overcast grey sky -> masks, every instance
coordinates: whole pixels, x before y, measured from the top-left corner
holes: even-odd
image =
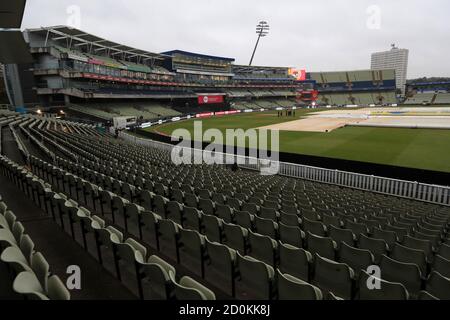
[[[253,65],[287,66],[305,68],[309,71],[353,70],[370,68],[370,53],[389,49],[393,42],[400,47],[410,49],[410,58],[408,78],[423,76],[450,76],[450,21],[447,16],[450,11],[450,1],[446,0],[242,0],[56,0],[28,0],[22,27],[27,28],[78,23],[81,30],[121,43],[154,52],[177,49],[236,58],[236,63],[247,65],[256,40],[255,27],[259,20],[267,20],[271,27],[270,35],[262,40]]]

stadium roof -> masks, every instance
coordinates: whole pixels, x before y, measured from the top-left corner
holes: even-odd
[[[128,58],[137,57],[142,57],[145,59],[162,59],[167,58],[160,54],[150,52],[138,49],[101,38],[77,29],[66,26],[55,26],[51,27],[45,27],[34,29],[27,29],[26,31],[33,33],[40,33],[47,38],[56,41],[66,40],[71,41],[73,46],[90,45],[95,53],[105,50],[112,52],[111,55],[120,54],[125,54]]]
[[[178,54],[198,58],[216,60],[221,60],[233,62],[236,60],[234,58],[230,58],[215,56],[207,55],[196,53],[179,50],[173,50],[169,51],[160,53],[163,55],[173,56],[174,54]]]
[[[0,28],[14,28],[16,29],[21,27],[22,20],[26,3],[26,0],[11,0],[7,1],[3,0],[0,3]]]

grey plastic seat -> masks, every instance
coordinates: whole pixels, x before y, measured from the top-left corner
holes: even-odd
[[[19,247],[12,245],[14,246],[9,246],[1,252],[0,260],[5,263],[11,266],[17,275],[18,273],[25,271],[32,271],[30,264],[31,260],[28,260]]]
[[[140,270],[137,266],[144,264],[146,259],[147,254],[147,250],[144,246],[133,239],[129,238],[124,242],[120,243],[116,243],[115,246],[117,251],[116,256],[116,262],[117,274],[120,281],[122,272],[120,266],[120,261],[124,265],[127,270],[130,270],[136,274],[135,275],[137,282],[137,286],[140,299],[144,299],[144,295],[142,285],[142,279]]]
[[[226,196],[222,193],[213,193],[211,199],[212,200],[218,204],[224,205],[226,202]]]
[[[302,280],[292,276],[288,274],[284,274],[277,268],[277,276],[278,298],[280,300],[322,300],[323,298],[322,293],[320,289]]]
[[[14,224],[15,223],[17,219],[15,215],[12,211],[8,210],[4,212],[4,217],[9,226],[10,229],[12,229]]]
[[[215,215],[227,223],[233,223],[234,219],[233,209],[230,206],[221,204],[217,204],[216,206],[216,210]]]
[[[345,299],[343,298],[342,298],[336,295],[332,292],[330,292],[332,291],[328,292],[326,296],[326,300],[331,301],[342,301]]]
[[[238,211],[236,212],[235,213],[235,220],[237,224],[244,228],[248,229],[253,230],[255,216],[245,211]]]
[[[329,229],[329,226],[333,226],[337,228],[341,228],[343,225],[342,221],[341,220],[338,216],[334,216],[325,214],[322,214],[322,221]]]
[[[374,264],[374,258],[370,251],[362,249],[358,249],[348,245],[344,242],[341,246],[339,253],[339,261],[346,264],[352,268],[355,274],[355,277],[359,277],[361,270],[367,270],[368,267]]]
[[[430,274],[430,275],[427,281],[426,286],[426,291],[435,297],[442,300],[450,300],[450,278],[447,278],[435,271]]]
[[[204,213],[209,215],[213,215],[216,209],[215,208],[215,203],[209,199],[199,199],[198,207]]]
[[[255,221],[255,231],[260,234],[276,239],[278,236],[278,223],[274,222],[273,220],[261,218],[257,216],[256,215],[254,219]]]
[[[175,296],[177,300],[184,300],[188,301],[193,300],[216,300],[215,294],[212,291],[193,279],[189,277],[185,276],[186,277],[181,278],[179,284],[176,280],[173,272],[169,272],[169,276],[175,287]]]
[[[182,191],[178,189],[172,189],[171,192],[171,200],[175,201],[179,203],[184,203],[184,195],[183,191]]]
[[[375,277],[370,275],[365,271],[363,270],[360,275],[359,282],[359,300],[409,300],[409,295],[407,289],[401,284],[387,281]],[[379,288],[372,288],[376,281],[378,285],[379,283]]]
[[[389,248],[390,249],[394,249],[393,248],[398,240],[398,238],[395,232],[386,230],[383,230],[379,228],[374,228],[373,231],[372,237],[376,239],[380,239],[385,241],[388,244]]]
[[[274,269],[270,266],[256,259],[249,256],[242,256],[237,252],[237,258],[240,277],[240,282],[245,286],[245,299],[254,300],[272,300],[274,293],[274,278],[275,276]]]
[[[358,240],[360,234],[367,235],[369,234],[369,230],[367,226],[365,224],[361,223],[354,222],[349,220],[346,220],[345,223],[345,227],[348,229],[352,230],[355,235],[357,238]]]
[[[352,230],[348,229],[345,229],[337,228],[331,224],[328,229],[329,237],[330,237],[336,242],[338,249],[341,247],[342,243],[346,243],[347,245],[354,246],[354,245],[356,241],[356,237]]]
[[[432,242],[428,240],[417,239],[408,235],[404,237],[402,244],[406,247],[411,248],[416,250],[420,250],[424,252],[427,259],[427,261],[432,261],[434,255]]]
[[[323,293],[327,294],[331,292],[344,299],[349,300],[353,298],[353,288],[354,272],[347,264],[340,263],[324,258],[317,254],[315,256],[315,269],[313,283],[315,285],[322,289]]]
[[[245,229],[238,225],[223,223],[223,228],[225,237],[224,242],[226,244],[231,248],[245,255],[247,251],[248,229]]]
[[[141,190],[139,197],[139,204],[148,210],[152,210],[153,208],[153,197],[156,195],[152,192],[150,191],[143,189],[145,190]]]
[[[159,239],[158,237],[160,251],[163,252],[172,259],[176,259],[177,262],[179,262],[179,232],[180,226],[170,220],[162,219],[159,222]]]
[[[119,196],[113,196],[112,203],[112,218],[114,223],[116,223],[118,217],[123,217],[123,221],[124,221],[123,227],[125,227],[125,217],[125,209],[126,207],[130,202],[124,198],[123,198]]]
[[[305,281],[309,281],[310,276],[310,268],[313,259],[311,254],[303,249],[299,248],[286,244],[280,243],[279,248],[279,268],[281,272],[289,274],[295,277]]]
[[[216,286],[223,281],[226,288],[224,290],[230,293],[231,297],[235,295],[235,279],[237,271],[237,264],[236,251],[225,245],[220,244],[215,242],[211,242],[206,238],[206,248],[209,259],[209,263],[207,269],[211,274],[212,279],[214,279]],[[217,282],[217,278],[221,279]]]
[[[7,210],[7,205],[2,201],[0,201],[0,214],[3,215],[4,215],[4,214]]]
[[[48,284],[48,289],[46,290],[43,288],[36,274],[31,271],[26,271],[20,273],[15,279],[13,285],[14,291],[20,294],[25,295],[31,299],[42,300],[70,300],[70,293],[59,278],[55,275],[50,276],[45,280]]]
[[[436,248],[440,246],[441,240],[442,240],[440,235],[436,235],[426,234],[423,233],[418,231],[414,231],[413,234],[414,238],[423,240],[427,240],[431,241],[432,245]]]
[[[434,257],[434,261],[431,270],[439,272],[439,273],[445,277],[450,278],[450,260],[448,260],[438,254]]]
[[[300,211],[294,206],[293,205],[289,206],[283,204],[281,210],[280,210],[282,213],[294,215],[299,215]]]
[[[180,225],[183,225],[183,211],[184,207],[181,203],[174,201],[170,201],[167,203],[166,212],[166,219],[167,219],[171,220]]]
[[[270,237],[252,232],[250,231],[248,235],[249,242],[250,246],[250,255],[255,258],[262,261],[271,266],[275,266],[277,261],[278,243]]]
[[[142,272],[145,276],[150,285],[150,287],[152,294],[152,298],[155,299],[170,300],[173,296],[173,284],[169,276],[170,271],[175,275],[176,271],[174,267],[162,259],[157,256],[152,256],[148,259],[147,263],[142,266]]]
[[[397,244],[392,251],[390,257],[400,262],[411,263],[417,265],[421,271],[422,275],[427,275],[427,260],[424,251],[412,249],[401,245]]]
[[[118,230],[112,226],[104,227],[104,221],[98,220],[91,223],[94,228],[97,249],[99,261],[102,266],[104,260],[103,256],[104,254],[102,249],[105,249],[114,256],[115,260],[115,252],[114,248],[113,248],[115,244],[122,243],[123,239],[123,233]],[[116,273],[117,271],[117,263],[116,265]]]
[[[158,195],[165,197],[167,197],[169,192],[168,193],[168,188],[162,184],[158,182],[154,184],[154,187],[153,192]]]
[[[450,260],[450,245],[448,244],[443,243],[439,248],[437,254],[438,254],[444,258],[448,260]]]
[[[322,222],[318,221],[314,221],[304,217],[302,221],[302,225],[303,229],[306,233],[309,232],[312,234],[322,237],[325,237],[327,233],[327,229],[325,225]]]
[[[209,215],[203,215],[203,224],[206,237],[211,241],[214,242],[222,243],[222,239],[223,221],[215,216]]]
[[[187,206],[191,207],[198,208],[198,203],[199,199],[196,195],[189,193],[185,193],[184,198],[184,204]]]
[[[441,300],[427,292],[422,290],[423,291],[420,291],[418,296],[417,299],[421,301],[432,301]]]
[[[395,260],[384,255],[381,260],[380,265],[381,271],[382,271],[381,275],[382,279],[388,281],[393,282],[397,282],[403,284],[412,296],[416,296],[420,290],[422,281],[420,269],[417,265],[409,263],[403,263]]]
[[[369,250],[374,256],[374,262],[378,264],[381,259],[381,256],[387,254],[388,250],[388,245],[385,240],[380,239],[370,238],[366,236],[361,234],[359,240],[358,247],[361,249]]]
[[[168,199],[160,195],[154,195],[152,201],[153,209],[152,211],[157,214],[163,217],[166,215],[166,206],[169,201]]]
[[[259,217],[266,219],[272,220],[276,222],[279,220],[279,214],[277,210],[273,208],[260,207]]]
[[[237,211],[240,211],[241,209],[242,202],[240,200],[233,198],[227,198],[227,200],[226,204],[230,206],[232,208]]]
[[[12,232],[8,229],[0,229],[0,246],[6,247],[11,246],[17,246],[17,242]]]
[[[44,257],[40,252],[36,252],[32,257],[31,262],[31,268],[37,279],[45,292],[48,290],[48,278],[50,274],[49,273],[49,265],[45,258]]]
[[[304,232],[298,227],[284,225],[283,223],[279,223],[279,238],[281,242],[300,248],[304,247],[304,240],[306,236]]]
[[[242,206],[242,211],[246,211],[250,213],[250,214],[257,215],[259,213],[260,207],[257,205],[253,203],[244,203]]]
[[[159,249],[159,237],[158,232],[159,226],[159,222],[162,218],[160,216],[155,214],[152,212],[145,211],[141,213],[142,224],[141,228],[142,232],[142,238],[145,242],[149,244],[154,248]]]
[[[280,223],[282,223],[287,226],[299,227],[301,225],[301,221],[300,217],[296,214],[292,214],[281,212],[280,217]]]
[[[179,252],[180,256],[181,264],[187,267],[192,271],[198,275],[204,277],[204,273],[205,245],[205,237],[201,235],[195,230],[190,230],[180,229],[179,232],[180,249]]]
[[[301,211],[301,215],[302,219],[307,219],[311,221],[320,221],[321,219],[319,213],[312,209],[308,208],[302,207],[300,211]]]
[[[203,217],[199,210],[197,208],[187,207],[185,205],[183,212],[184,221],[183,223],[183,227],[187,229],[195,230],[200,232],[202,229],[202,217]]]
[[[329,259],[334,260],[336,255],[337,245],[335,241],[330,238],[322,237],[314,235],[307,231],[307,247],[309,252],[314,255],[316,253],[325,258]]]
[[[395,232],[396,235],[400,243],[401,242],[402,242],[405,236],[409,234],[410,232],[410,230],[406,228],[396,226],[392,225],[385,225],[384,228],[384,230]]]

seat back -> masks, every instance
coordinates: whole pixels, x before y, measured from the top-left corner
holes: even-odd
[[[280,271],[285,274],[289,274],[297,278],[301,279],[305,281],[309,281],[310,275],[310,265],[312,262],[312,255],[308,252],[303,249],[298,248],[287,244],[280,243],[279,248],[279,254],[280,260],[279,267]]]
[[[40,283],[43,289],[46,291],[48,290],[48,282],[47,284],[49,273],[49,265],[45,258],[44,257],[40,252],[37,252],[32,256],[31,261],[31,267],[36,276]]]
[[[248,294],[250,299],[265,300],[270,300],[272,296],[274,273],[274,269],[270,266],[249,256],[241,256],[238,252],[237,255],[238,266],[241,278],[241,282],[248,288],[252,291]]]
[[[322,293],[320,289],[306,282],[299,279],[288,274],[283,274],[278,268],[277,274],[278,300],[322,300],[323,298]]]
[[[326,293],[331,292],[344,299],[350,300],[353,295],[353,286],[354,272],[347,264],[340,263],[324,258],[317,254],[315,256],[315,270],[313,283],[320,288]]]
[[[49,277],[48,282],[48,287],[47,294],[49,299],[52,300],[70,300],[70,293],[58,276],[54,275],[53,275]]]
[[[360,274],[359,285],[359,300],[408,300],[409,296],[408,292],[405,287],[401,284],[387,281],[368,274],[364,269]]]

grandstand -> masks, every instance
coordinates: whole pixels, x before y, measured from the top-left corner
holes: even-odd
[[[407,84],[407,90],[406,99],[404,103],[408,105],[446,105],[450,104],[450,81],[445,81],[423,82],[414,81]]]
[[[82,105],[71,104],[69,109],[77,112],[85,114],[104,120],[111,120],[115,117],[122,116],[135,116],[143,120],[151,120],[169,117],[179,116],[181,113],[170,108],[170,107],[157,102],[116,102],[110,103],[100,102],[97,104],[93,104],[93,103]]]
[[[143,299],[194,299],[198,300],[231,299],[273,300],[298,299],[314,300],[329,299],[361,300],[384,299],[450,299],[450,249],[447,228],[450,217],[450,209],[446,206],[282,176],[263,176],[244,167],[235,172],[223,165],[191,165],[177,166],[170,161],[170,151],[157,145],[144,147],[115,139],[107,133],[99,133],[91,126],[49,118],[2,112],[0,120],[2,154],[0,158],[0,216],[2,252],[0,266],[10,265],[17,276],[0,273],[3,294],[18,298],[22,296],[37,299],[84,299],[96,289],[101,294],[92,298],[113,297]],[[76,261],[87,275],[96,279],[77,293],[69,292],[61,280],[69,253],[77,256]],[[377,264],[382,270],[382,290],[368,290],[366,267]],[[24,208],[47,227],[35,223],[25,223]],[[50,238],[60,241],[57,245],[49,246],[41,239]]]
[[[395,79],[395,70],[361,70],[359,71],[337,72],[319,72],[307,74],[307,78],[316,82],[316,88],[319,92],[318,99],[319,104],[326,105],[334,105],[338,106],[345,105],[378,105],[393,104],[397,103]]]
[[[20,66],[24,71],[19,73],[13,63],[8,65],[8,80],[12,83],[10,87],[13,106],[22,106],[22,96],[28,96],[29,104],[39,105],[44,111],[53,108],[69,107],[79,113],[94,117],[98,120],[106,120],[115,115],[131,115],[148,120],[163,117],[175,116],[204,108],[215,110],[229,110],[231,99],[252,97],[256,99],[266,98],[270,100],[294,97],[305,87],[311,88],[311,83],[300,81],[289,74],[289,68],[273,67],[250,67],[233,65],[234,59],[207,55],[179,50],[174,50],[161,53],[154,53],[134,48],[101,38],[83,31],[64,26],[50,27],[24,30],[23,34],[34,60],[31,65]],[[209,97],[220,96],[224,98],[216,102]],[[170,110],[166,105],[174,105],[177,111]],[[185,111],[179,108],[183,105],[189,105]],[[29,73],[25,76],[26,69],[32,71],[31,78]],[[91,106],[93,110],[82,110]],[[206,107],[202,101],[208,101]],[[259,105],[251,104],[252,108]]]

